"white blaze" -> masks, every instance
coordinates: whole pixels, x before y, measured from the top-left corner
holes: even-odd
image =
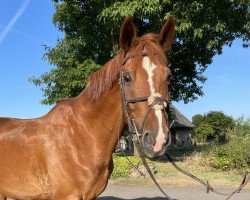
[[[154,147],[154,151],[157,152],[161,150],[163,145],[165,142],[165,136],[163,131],[162,122],[162,111],[158,109],[156,110],[155,108],[155,114],[157,118],[158,122],[158,128],[159,126],[158,133],[156,139],[156,143]],[[150,91],[150,96],[156,96],[155,90],[153,82],[153,72],[156,67],[157,67],[154,63],[150,62],[149,58],[144,56],[142,66],[144,68],[148,75],[148,80]]]
[[[143,60],[142,66],[146,71],[148,75],[148,79],[150,91],[151,95],[155,94],[155,89],[153,83],[153,72],[156,67],[157,67],[154,63],[150,62],[149,58],[148,57],[144,57]]]

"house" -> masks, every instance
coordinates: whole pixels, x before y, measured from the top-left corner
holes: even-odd
[[[193,141],[192,140],[191,135],[195,126],[192,122],[187,119],[179,110],[172,105],[170,105],[170,109],[172,113],[174,116],[174,120],[169,122],[170,126],[171,140],[171,145],[175,147],[189,147],[193,145]]]

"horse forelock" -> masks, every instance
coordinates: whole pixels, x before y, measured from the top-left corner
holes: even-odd
[[[118,55],[108,62],[100,69],[92,74],[89,78],[87,86],[85,90],[88,96],[93,100],[98,100],[104,92],[109,90],[113,88],[118,83],[120,72],[120,65],[125,54],[122,50]],[[155,63],[157,65],[166,65],[166,58],[164,53],[159,44],[158,39],[158,35],[154,34],[146,34],[136,40],[134,45],[126,55],[128,56],[133,55],[133,66],[142,66],[143,54],[141,53],[145,50],[151,62]]]
[[[130,55],[134,55],[133,60],[133,65],[136,66],[142,66],[142,63],[144,55],[143,52],[145,52],[149,58],[149,60],[155,64],[156,65],[165,66],[167,62],[166,56],[159,43],[158,35],[156,34],[146,34],[142,36],[135,41],[135,46],[128,52],[128,56]]]

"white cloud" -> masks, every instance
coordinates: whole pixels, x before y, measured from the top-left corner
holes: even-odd
[[[23,2],[15,14],[12,18],[8,23],[1,33],[0,34],[0,46],[1,44],[5,38],[6,36],[15,24],[17,21],[22,15],[28,6],[31,0],[24,0]]]

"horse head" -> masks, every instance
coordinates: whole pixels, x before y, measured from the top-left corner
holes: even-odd
[[[159,34],[146,34],[138,38],[136,28],[132,21],[131,17],[127,17],[122,24],[120,34],[120,46],[122,50],[123,58],[120,68],[120,87],[123,104],[123,111],[130,127],[137,130],[140,136],[140,143],[144,153],[146,156],[151,158],[160,156],[165,152],[170,136],[168,128],[168,122],[165,110],[169,103],[169,82],[172,76],[167,61],[165,54],[169,51],[174,37],[175,26],[173,17],[170,17],[166,23],[163,26]]]

